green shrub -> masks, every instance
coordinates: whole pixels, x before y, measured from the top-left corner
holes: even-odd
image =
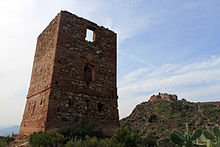
[[[84,147],[83,143],[84,142],[80,139],[75,138],[74,140],[70,141],[67,142],[66,147]]]
[[[103,138],[104,136],[104,135],[101,129],[95,129],[95,126],[93,125],[88,125],[85,123],[83,123],[79,125],[75,128],[64,128],[59,130],[58,133],[62,134],[66,139],[68,141],[72,140],[76,138],[85,139],[85,135],[86,137],[87,135],[91,137]]]
[[[156,138],[153,134],[149,134],[147,137],[143,138],[142,145],[149,146],[156,146],[156,143],[157,139]]]
[[[7,145],[7,143],[4,139],[0,139],[0,147],[6,147]]]
[[[50,131],[48,132],[37,132],[39,133],[34,132],[33,134],[29,136],[29,142],[33,147],[37,147],[42,146],[42,147],[53,146],[62,146],[65,140],[63,135],[60,134],[54,131]]]
[[[88,136],[86,136],[86,140],[85,141],[87,146],[90,147],[101,147],[105,146],[105,142],[104,141],[100,141],[95,137],[91,138]]]
[[[0,136],[0,147],[4,147],[8,144],[14,140],[15,140],[12,136],[8,136],[4,137],[5,136]]]
[[[95,137],[92,137],[92,138],[88,136],[87,137],[86,135],[85,140],[79,139],[76,138],[72,141],[67,142],[66,147],[125,147],[125,145],[118,144],[114,142],[110,139],[106,140],[100,140]]]
[[[122,128],[118,128],[116,131],[115,135],[111,138],[113,142],[124,145],[127,147],[135,147],[142,143],[142,139],[138,133],[137,131],[129,129],[130,128],[124,127]]]
[[[152,123],[156,120],[157,116],[154,114],[150,114],[148,120],[148,122]]]
[[[114,142],[112,139],[108,139],[110,140],[106,140],[105,143],[105,147],[125,147],[125,144],[119,143]],[[103,141],[103,140],[102,139],[102,141]]]
[[[0,140],[2,140],[6,141],[7,144],[15,140],[13,136],[5,136],[7,137],[3,136],[0,136]]]

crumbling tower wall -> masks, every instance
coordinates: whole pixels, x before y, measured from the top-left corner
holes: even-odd
[[[92,22],[65,11],[61,11],[38,38],[30,86],[27,98],[27,101],[20,130],[20,134],[28,135],[35,131],[42,131],[71,126],[74,127],[85,119],[90,123],[94,123],[98,127],[102,129],[106,135],[112,135],[117,127],[119,127],[119,122],[117,101],[116,72],[116,56],[116,42],[117,36],[114,32],[103,27],[101,27]],[[93,41],[86,41],[86,34],[89,29],[93,32]]]

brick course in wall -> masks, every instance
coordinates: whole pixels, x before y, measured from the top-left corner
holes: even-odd
[[[103,129],[104,134],[111,136],[119,125],[118,107],[117,102],[116,71],[117,67],[116,62],[117,58],[116,48],[117,36],[114,32],[85,19],[79,17],[66,11],[61,11],[40,35],[38,38],[32,73],[30,86],[22,122],[21,121],[20,134],[28,135],[34,132],[43,131],[71,126],[73,127],[85,120],[96,125],[97,127]],[[88,41],[85,39],[87,29],[94,31],[93,37],[94,41]]]

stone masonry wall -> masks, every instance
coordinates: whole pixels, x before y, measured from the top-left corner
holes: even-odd
[[[40,131],[44,131],[45,129],[45,124],[47,116],[49,99],[51,85],[52,79],[52,74],[54,65],[55,51],[58,31],[59,15],[49,24],[49,25],[38,37],[33,66],[31,80],[27,98],[27,100],[23,117],[20,128],[20,134],[24,134],[27,135],[35,131],[37,132]]]
[[[38,40],[38,44],[43,44],[45,47],[43,52],[37,47],[31,82],[23,120],[22,122],[29,122],[35,120],[25,112],[30,112],[28,105],[35,105],[35,98],[40,104],[42,99],[46,100],[47,104],[43,110],[39,108],[39,112],[45,112],[43,116],[43,122],[37,123],[44,130],[48,130],[70,126],[74,126],[80,123],[81,121],[86,120],[90,123],[94,123],[98,128],[102,128],[105,134],[111,136],[116,128],[119,127],[119,121],[117,100],[116,73],[116,56],[116,43],[117,35],[112,31],[70,13],[62,10],[61,13],[51,22],[58,32],[53,34],[50,30],[50,24],[46,30],[53,36],[57,37],[56,41],[52,38],[47,37],[42,40]],[[94,32],[94,41],[92,42],[85,40],[87,28]],[[45,74],[34,73],[36,68],[41,71],[44,66],[49,70],[42,70]],[[34,93],[41,91],[41,88],[45,90],[34,96],[30,96]],[[43,97],[39,95],[43,93],[50,92],[47,96]],[[36,118],[40,118],[38,113]],[[23,128],[22,130],[27,130],[27,128]],[[60,21],[57,23],[52,23],[55,22]],[[54,46],[54,41],[56,45]]]
[[[91,22],[64,11],[61,14],[56,53],[52,87],[53,88],[50,99],[48,115],[48,129],[56,127],[64,127],[69,125],[72,126],[79,123],[85,119],[91,123],[97,124],[95,126],[102,128],[105,133],[111,135],[114,133],[115,128],[119,127],[119,121],[117,105],[116,73],[116,34],[113,32],[97,25]],[[92,42],[85,40],[87,27],[93,29],[95,34],[95,40]],[[85,72],[86,68],[91,68],[90,74]]]
[[[168,101],[173,100],[177,100],[177,95],[173,94],[162,93],[158,93],[158,95],[153,95],[151,96],[149,101],[152,102],[154,102],[160,100],[167,100]]]

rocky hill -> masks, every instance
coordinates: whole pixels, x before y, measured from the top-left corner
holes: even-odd
[[[151,96],[150,100],[137,105],[129,116],[120,120],[121,126],[126,126],[139,131],[142,136],[146,136],[152,134],[159,138],[163,136],[162,132],[165,130],[178,130],[182,132],[185,131],[185,125],[187,122],[191,131],[197,128],[205,128],[209,130],[216,126],[216,125],[220,126],[220,102],[208,103],[195,103],[189,102],[184,99],[180,100],[177,100],[177,96],[164,93],[164,94],[158,93],[160,94]]]

